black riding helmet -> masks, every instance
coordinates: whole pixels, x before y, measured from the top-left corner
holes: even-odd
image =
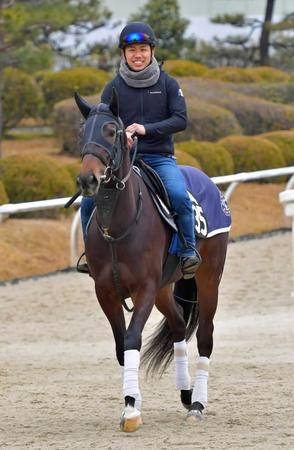
[[[136,43],[144,43],[148,44],[152,47],[155,47],[156,43],[156,39],[155,34],[151,27],[147,24],[142,22],[129,22],[123,29],[120,34],[119,39],[119,48],[124,49],[128,45]]]

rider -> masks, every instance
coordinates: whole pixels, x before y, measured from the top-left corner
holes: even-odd
[[[109,103],[113,86],[117,90],[120,108],[119,114],[126,128],[129,149],[133,144],[132,135],[136,134],[138,138],[137,152],[139,157],[156,171],[162,180],[169,196],[172,207],[177,216],[176,219],[181,237],[178,244],[177,252],[179,257],[184,278],[192,278],[201,263],[201,257],[196,248],[194,229],[194,219],[191,201],[187,193],[184,179],[175,159],[172,134],[184,130],[187,124],[185,99],[177,81],[163,71],[154,56],[156,40],[154,32],[148,24],[141,22],[130,22],[122,30],[119,37],[119,47],[121,51],[121,60],[118,75],[105,86],[101,97],[102,103]],[[81,214],[84,237],[87,223],[92,210],[91,199],[84,198],[81,205]]]

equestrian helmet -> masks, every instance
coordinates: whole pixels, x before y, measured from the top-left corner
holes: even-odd
[[[119,39],[119,48],[124,49],[128,45],[138,43],[144,43],[148,44],[153,48],[156,44],[156,39],[155,34],[152,28],[147,24],[143,22],[129,22],[123,29],[120,34]]]

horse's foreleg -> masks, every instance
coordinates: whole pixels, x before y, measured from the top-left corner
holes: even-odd
[[[116,295],[112,296],[109,294],[105,295],[100,292],[98,293],[96,290],[98,300],[102,309],[108,320],[111,326],[116,346],[116,356],[119,364],[122,368],[124,365],[124,339],[126,328],[125,319],[123,310],[121,302],[118,301]]]
[[[123,382],[123,393],[125,401],[125,407],[122,414],[121,421],[121,427],[122,431],[131,432],[137,430],[142,423],[141,412],[141,395],[139,387],[139,376],[140,354],[142,339],[142,332],[146,322],[151,312],[155,299],[154,290],[150,290],[145,289],[132,297],[134,305],[134,311],[128,328],[125,335],[124,367]]]

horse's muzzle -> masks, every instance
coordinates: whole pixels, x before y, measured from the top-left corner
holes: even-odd
[[[96,177],[93,173],[89,173],[86,175],[78,175],[76,180],[77,186],[80,190],[83,196],[94,196],[98,189],[99,185],[99,183]]]

